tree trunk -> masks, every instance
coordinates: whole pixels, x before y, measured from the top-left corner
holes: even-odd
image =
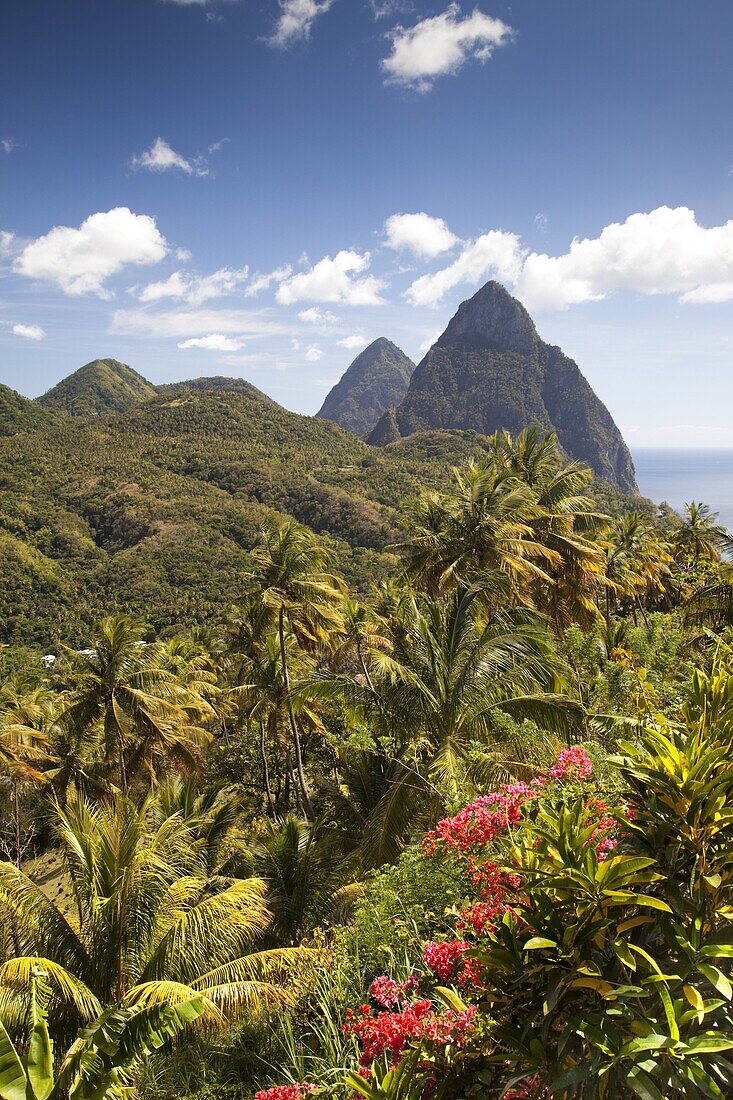
[[[270,783],[269,768],[267,758],[265,740],[265,731],[264,722],[260,718],[260,737],[259,744],[261,760],[263,768],[263,776],[269,811],[271,818],[276,822],[277,816],[273,795]]]
[[[284,683],[289,717],[293,738],[298,779],[305,815],[310,823],[316,819],[308,787],[303,764],[301,742],[292,702],[289,674],[286,652],[284,625],[284,608],[280,607],[278,623],[280,648]]]
[[[363,655],[360,641],[357,641],[357,652],[358,658],[362,672],[365,678],[370,691],[374,692],[374,686]]]

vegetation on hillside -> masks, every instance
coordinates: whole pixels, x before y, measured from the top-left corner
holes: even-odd
[[[24,485],[60,498],[79,577],[93,577],[103,553],[119,568],[119,602],[92,623],[93,598],[69,586],[70,631],[44,660],[35,643],[30,600],[0,658],[0,1098],[111,1097],[297,1100],[315,1091],[346,1100],[356,1092],[372,1100],[598,1098],[726,1097],[733,1087],[730,768],[733,727],[733,624],[728,534],[706,506],[692,501],[683,515],[608,508],[584,465],[566,461],[550,435],[427,436],[398,442],[378,456],[328,423],[308,427],[248,393],[182,389],[115,418],[102,419],[85,486],[61,432],[21,433],[12,440],[30,462]],[[136,576],[134,554],[196,486],[197,538],[208,520],[235,523],[230,511],[212,509],[218,493],[232,510],[257,481],[230,460],[283,430],[268,460],[280,493],[299,453],[310,461],[289,476],[357,497],[385,526],[379,569],[356,570],[358,543],[318,535],[286,510],[247,500],[252,527],[237,562],[181,559],[177,575]],[[112,523],[97,480],[125,457],[131,476]],[[184,566],[207,568],[217,616],[186,585]],[[177,602],[175,619],[152,621],[161,583]],[[14,533],[38,574],[47,556]],[[224,418],[218,454],[206,439],[216,417]],[[454,448],[459,456],[450,481],[436,475]],[[110,591],[100,573],[95,599]],[[399,486],[410,499],[398,513]]]

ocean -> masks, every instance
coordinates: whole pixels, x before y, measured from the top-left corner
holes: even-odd
[[[733,532],[733,449],[662,449],[634,448],[633,455],[639,487],[642,494],[658,504],[666,500],[675,510],[681,510],[686,502],[693,500],[705,503],[719,513],[720,522]]]

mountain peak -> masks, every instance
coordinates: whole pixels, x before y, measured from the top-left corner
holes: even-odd
[[[37,400],[43,407],[75,416],[91,416],[124,411],[157,395],[155,387],[129,366],[111,358],[93,360],[62,380]]]
[[[415,365],[397,346],[385,337],[379,337],[359,354],[327,396],[316,417],[332,420],[346,430],[361,436],[368,434],[375,426],[386,409],[399,403],[406,393]]]
[[[587,463],[598,476],[629,492],[637,492],[633,461],[616,424],[575,363],[559,349],[543,342],[524,306],[493,280],[462,304],[440,337],[414,371],[407,394],[395,411],[396,423],[402,436],[433,429],[472,430],[487,436],[502,429],[514,434],[531,425],[542,431],[554,430],[561,446],[571,458]],[[370,438],[371,443],[391,436],[391,426],[385,422]]]
[[[503,285],[493,280],[488,282],[471,298],[463,302],[435,346],[439,347],[456,346],[468,351],[487,350],[524,355],[536,355],[539,339],[534,323],[523,305],[509,293]]]

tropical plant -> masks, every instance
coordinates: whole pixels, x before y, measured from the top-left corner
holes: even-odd
[[[104,767],[109,770],[116,766],[121,791],[126,794],[130,780],[144,767],[154,780],[160,769],[171,765],[188,771],[200,763],[202,748],[209,742],[209,736],[196,722],[215,713],[201,691],[209,692],[211,677],[197,661],[185,663],[181,653],[169,645],[145,642],[146,628],[143,623],[119,615],[101,620],[92,631],[90,649],[81,652],[66,651],[76,675],[76,684],[61,719],[70,736],[70,759],[95,755],[99,745]]]
[[[202,997],[193,997],[172,1006],[164,1003],[146,1006],[112,1005],[82,1031],[57,1066],[43,1003],[51,993],[45,984],[43,971],[36,967],[31,976],[29,1031],[25,1044],[27,1054],[20,1053],[0,1020],[0,1099],[5,1100],[102,1100],[132,1095],[131,1081],[142,1060],[202,1015],[205,1007]]]
[[[700,558],[715,562],[720,561],[723,554],[733,548],[731,537],[726,528],[718,523],[719,514],[712,511],[708,505],[693,501],[685,504],[682,520],[673,532],[673,542],[675,557],[679,559],[690,558],[696,565]]]
[[[0,904],[5,938],[4,960],[0,966],[0,1018],[23,1017],[34,969],[43,968],[54,994],[53,1017],[68,1028],[93,1019],[106,1006],[120,1002],[130,1005],[176,1004],[196,996],[204,998],[206,1019],[221,1022],[225,1017],[287,1000],[287,993],[281,981],[282,974],[309,960],[308,952],[251,951],[271,923],[262,879],[210,877],[208,863],[211,845],[199,825],[185,822],[179,812],[156,821],[152,796],[139,807],[120,794],[113,801],[95,804],[75,795],[65,809],[56,811],[56,833],[62,857],[67,894],[51,901],[42,886],[12,864],[0,864]]]
[[[294,707],[287,647],[287,632],[291,633],[306,652],[313,653],[330,645],[343,628],[342,601],[345,590],[344,582],[332,572],[333,554],[308,528],[294,521],[280,522],[273,519],[261,532],[262,542],[252,553],[256,568],[248,577],[250,598],[255,595],[261,603],[266,619],[274,623],[277,630],[285,695],[293,743],[297,775],[304,811],[309,820],[314,820],[314,810],[305,772],[300,731]]]

